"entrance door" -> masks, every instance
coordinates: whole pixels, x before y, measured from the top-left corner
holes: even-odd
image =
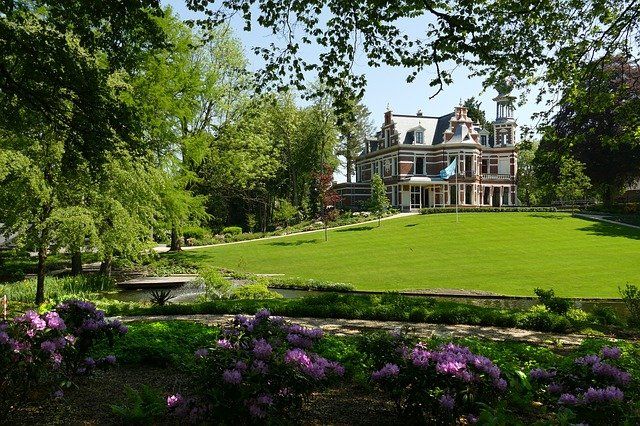
[[[485,187],[484,189],[483,200],[483,204],[485,205],[489,205],[490,203],[490,193],[491,189],[489,187]]]
[[[421,188],[418,186],[411,186],[411,204],[410,208],[413,209],[420,209],[421,207]]]
[[[492,199],[493,203],[493,207],[499,207],[500,205],[500,187],[494,187],[493,191],[493,195]]]

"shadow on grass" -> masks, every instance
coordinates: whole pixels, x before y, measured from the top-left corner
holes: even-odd
[[[353,227],[336,230],[336,232],[352,232],[367,231],[375,229],[375,227],[371,226],[360,226],[358,227]]]
[[[267,245],[276,246],[300,246],[306,244],[316,244],[320,241],[316,239],[312,239],[314,240],[301,240],[289,242],[280,241],[276,242],[272,242]]]
[[[589,225],[578,229],[578,230],[587,232],[591,235],[614,237],[623,237],[636,240],[640,240],[640,230],[619,225],[600,222],[593,222]]]
[[[404,226],[406,227],[414,227],[418,225],[417,223],[412,223],[414,224],[408,224]]]

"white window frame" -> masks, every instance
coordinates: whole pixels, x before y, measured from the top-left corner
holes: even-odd
[[[416,144],[424,144],[424,132],[422,131],[415,131],[414,140]]]

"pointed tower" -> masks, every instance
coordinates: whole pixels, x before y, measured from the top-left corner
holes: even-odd
[[[507,89],[499,92],[498,97],[492,98],[496,103],[496,118],[493,123],[494,135],[494,147],[515,145],[516,141],[516,132],[517,124],[514,118],[514,104],[516,97],[510,94],[510,89]]]

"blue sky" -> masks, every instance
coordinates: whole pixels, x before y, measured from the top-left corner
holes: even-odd
[[[429,99],[437,90],[427,85],[435,73],[435,69],[426,69],[410,84],[405,81],[410,70],[404,68],[384,66],[373,68],[368,66],[362,54],[355,63],[354,72],[365,74],[368,82],[363,102],[372,111],[372,118],[376,127],[382,124],[384,111],[389,104],[394,112],[400,114],[414,114],[420,108],[425,115],[440,116],[449,113],[462,100],[474,97],[480,101],[488,119],[492,121],[495,117],[495,105],[491,98],[496,96],[495,90],[490,89],[482,93],[482,79],[478,77],[470,78],[470,71],[462,66],[453,71],[454,83],[448,86],[433,99]],[[235,19],[230,22],[236,37],[241,40],[245,48],[245,53],[253,70],[259,69],[263,61],[253,53],[251,48],[255,46],[264,46],[273,41],[273,35],[268,31],[255,25],[251,32],[244,32],[242,22]],[[525,104],[517,107],[515,117],[520,126],[536,124],[531,118],[531,114],[539,111],[545,107],[535,103],[535,93],[532,93]],[[204,14],[196,14],[186,8],[184,0],[161,0],[163,5],[170,5],[184,19],[204,16]],[[401,23],[403,30],[410,34],[419,35],[421,26],[425,24],[424,17]],[[317,57],[318,52],[306,47],[303,54],[306,59]]]

